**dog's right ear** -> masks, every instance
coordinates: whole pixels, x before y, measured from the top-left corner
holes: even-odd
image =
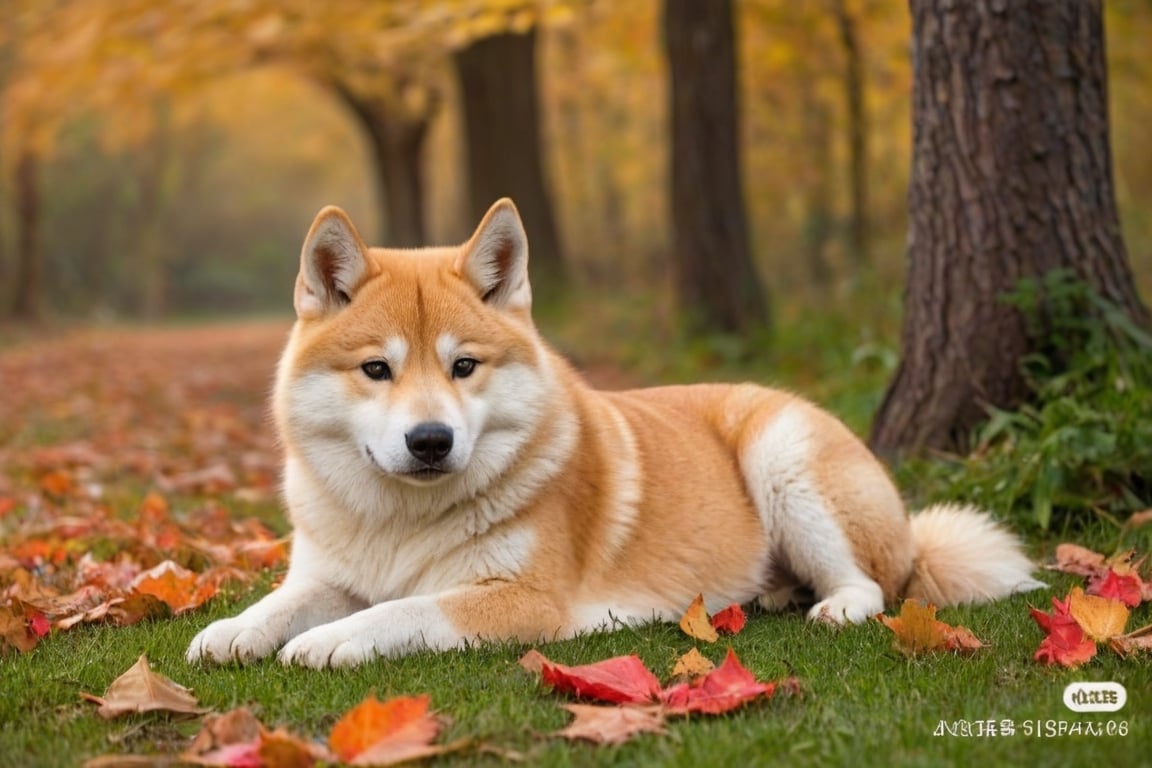
[[[314,319],[335,311],[348,304],[367,271],[366,246],[346,213],[338,207],[329,206],[320,211],[307,234],[301,256],[301,267],[295,286],[294,305],[299,319]]]

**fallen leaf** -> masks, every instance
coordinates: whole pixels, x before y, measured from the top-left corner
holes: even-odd
[[[111,683],[103,697],[80,693],[83,699],[99,704],[98,714],[109,720],[123,714],[160,710],[188,714],[201,714],[210,710],[199,707],[198,702],[188,689],[157,673],[153,672],[145,655],[141,655],[137,662],[127,671]]]
[[[941,650],[965,653],[985,646],[970,630],[962,626],[954,627],[936,619],[936,607],[916,600],[905,600],[897,617],[881,615],[876,617],[894,632],[897,651],[909,656],[927,652]]]
[[[566,704],[562,707],[575,715],[574,720],[556,735],[573,740],[585,740],[598,744],[621,744],[642,733],[665,734],[663,712],[660,706],[639,707],[635,706],[624,707],[577,704]]]
[[[1132,514],[1125,523],[1125,527],[1130,528],[1136,528],[1147,524],[1152,523],[1152,509],[1148,509],[1146,510]]]
[[[216,586],[203,580],[200,575],[181,566],[170,560],[166,560],[151,569],[140,574],[131,584],[136,593],[153,596],[162,601],[176,614],[198,607],[215,595],[218,590]]]
[[[30,652],[38,643],[39,638],[29,625],[29,621],[22,606],[12,607],[19,601],[14,600],[8,605],[0,606],[0,652],[12,647],[22,653]]]
[[[1098,642],[1105,641],[1122,634],[1129,616],[1129,609],[1120,601],[1108,598],[1088,595],[1079,587],[1073,587],[1068,598],[1068,612],[1082,628],[1087,636]]]
[[[694,647],[678,659],[672,671],[673,678],[696,678],[708,673],[715,669],[715,665]]]
[[[571,667],[547,661],[543,663],[541,672],[543,681],[558,691],[570,693],[580,698],[615,703],[652,703],[661,689],[658,679],[648,670],[636,655],[613,658],[592,664]]]
[[[550,663],[547,658],[536,649],[530,649],[517,661],[520,666],[531,674],[542,675],[543,664]]]
[[[665,712],[669,714],[687,714],[692,713],[717,714],[733,710],[757,699],[771,697],[776,689],[776,683],[757,681],[750,671],[741,665],[733,650],[729,649],[723,663],[712,672],[693,682],[675,685],[661,692],[660,699],[665,706]]]
[[[1130,608],[1135,608],[1143,601],[1143,581],[1136,572],[1131,570],[1122,575],[1114,568],[1109,568],[1103,576],[1097,576],[1090,579],[1086,592],[1088,594],[1118,601]]]
[[[746,623],[746,616],[742,608],[737,604],[732,604],[712,617],[711,622],[712,626],[716,629],[719,634],[733,635],[739,633],[744,627]]]
[[[1046,567],[1051,570],[1085,576],[1092,576],[1105,567],[1105,556],[1094,551],[1073,543],[1063,543],[1057,546],[1055,554],[1056,564]]]
[[[334,726],[329,737],[329,749],[343,761],[357,765],[387,765],[440,753],[443,749],[432,744],[441,729],[441,722],[429,713],[430,697],[426,694],[412,697],[398,697],[382,702],[371,695],[344,715]]]
[[[1047,614],[1033,607],[1030,608],[1031,616],[1046,634],[1034,656],[1035,661],[1050,665],[1057,664],[1072,668],[1080,666],[1094,657],[1097,650],[1095,642],[1088,638],[1079,623],[1069,614],[1069,600],[1061,601],[1053,596],[1052,601],[1054,608],[1053,614]]]
[[[302,739],[282,729],[270,732],[248,708],[239,708],[223,714],[207,716],[199,732],[187,750],[180,755],[181,763],[222,768],[309,768],[318,762],[335,763],[340,760],[322,746]]]
[[[1123,658],[1142,652],[1152,652],[1152,624],[1127,634],[1111,638],[1110,647]]]
[[[282,729],[275,731],[262,733],[259,738],[258,754],[261,766],[268,768],[310,768],[318,762],[331,762],[331,756],[318,746],[293,735]]]
[[[220,714],[209,714],[205,717],[200,729],[185,754],[197,755],[237,743],[254,742],[265,730],[262,724],[248,708],[242,707]]]
[[[710,643],[716,642],[719,638],[717,631],[713,626],[706,611],[702,594],[698,595],[692,602],[680,620],[679,625],[684,632],[690,637]]]

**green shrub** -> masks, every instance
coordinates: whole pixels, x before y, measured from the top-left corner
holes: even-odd
[[[1120,520],[1152,503],[1152,338],[1123,311],[1066,270],[1056,271],[1039,280],[1024,280],[1004,299],[1024,313],[1036,352],[1020,362],[1033,394],[1032,401],[1013,411],[991,409],[988,421],[975,431],[971,456],[911,462],[902,467],[901,474],[915,473],[915,484],[929,487],[928,497],[965,498],[1044,531],[1056,522],[1076,528],[1099,516]]]

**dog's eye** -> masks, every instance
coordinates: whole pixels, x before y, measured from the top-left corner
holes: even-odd
[[[460,358],[453,363],[452,372],[452,376],[457,379],[469,377],[475,370],[478,364],[477,360],[470,358]]]
[[[380,360],[370,360],[365,362],[361,365],[361,369],[368,378],[375,380],[389,380],[392,376],[392,372],[388,364]]]

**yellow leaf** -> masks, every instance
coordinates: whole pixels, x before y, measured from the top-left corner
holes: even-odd
[[[1069,596],[1069,612],[1088,636],[1097,642],[1104,641],[1123,634],[1129,615],[1129,608],[1117,600],[1085,594],[1082,588],[1074,587]]]
[[[718,633],[712,625],[704,605],[703,596],[698,595],[681,618],[679,626],[690,637],[710,643],[715,643],[719,638]]]

